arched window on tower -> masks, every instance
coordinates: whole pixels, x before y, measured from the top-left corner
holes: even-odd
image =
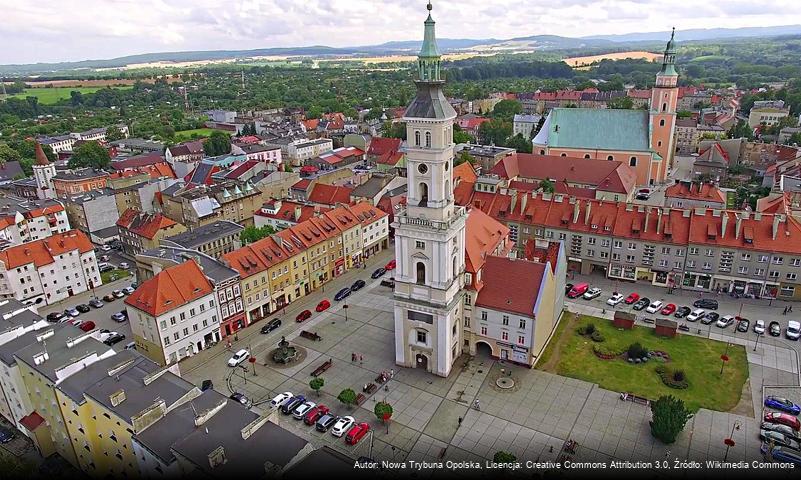
[[[662,111],[665,112],[667,109],[667,103],[663,103],[662,107]]]
[[[423,207],[427,207],[428,195],[428,187],[426,183],[422,181],[419,185],[419,191],[420,199],[421,199],[418,205],[418,206]]]
[[[444,195],[445,199],[449,200],[451,198],[451,194],[450,181],[446,179],[445,184],[445,190]]]
[[[611,161],[615,159],[614,158],[612,155],[609,155],[607,158],[607,160]]]
[[[424,262],[417,262],[416,267],[416,283],[423,286],[426,282],[426,268]]]
[[[659,125],[661,126],[665,126],[665,120],[663,119],[661,119]]]
[[[633,157],[630,157],[630,166],[632,167],[636,167],[637,163],[637,159],[635,156],[631,156]]]
[[[590,154],[585,154],[584,157],[586,159],[590,159]]]
[[[421,136],[419,131],[415,131],[414,138],[415,136],[415,146],[420,146],[421,144]]]
[[[426,148],[431,148],[431,132],[429,131],[428,130],[425,134],[425,144]]]
[[[545,150],[543,149],[540,150],[540,155],[545,155]]]
[[[452,261],[452,270],[454,277],[458,273],[457,270],[457,257],[455,256],[453,256]]]

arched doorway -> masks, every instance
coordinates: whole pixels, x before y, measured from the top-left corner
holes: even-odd
[[[478,341],[476,344],[476,351],[475,356],[481,358],[485,358],[489,359],[493,358],[492,347],[487,343],[483,341]]]
[[[428,371],[428,357],[424,354],[418,353],[415,358],[415,368],[419,368]]]
[[[416,267],[416,283],[420,285],[425,285],[426,281],[426,265],[422,262],[417,262]]]
[[[428,186],[425,182],[421,182],[419,185],[419,189],[420,199],[421,199],[418,206],[425,207],[427,207],[428,197]]]

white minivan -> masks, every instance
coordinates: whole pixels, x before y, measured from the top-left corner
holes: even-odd
[[[695,309],[687,316],[687,320],[691,322],[694,322],[705,316],[706,312],[704,309]]]
[[[785,334],[788,339],[794,340],[798,340],[801,335],[801,324],[797,321],[789,321],[786,329]]]

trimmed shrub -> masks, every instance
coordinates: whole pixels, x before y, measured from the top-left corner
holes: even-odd
[[[608,346],[600,344],[594,344],[593,347],[593,351],[596,356],[602,359],[613,359],[619,357],[623,352],[620,351]]]
[[[672,377],[674,381],[678,382],[682,382],[686,380],[686,376],[684,371],[682,370],[675,370],[673,373]]]
[[[686,373],[682,370],[672,370],[662,365],[655,368],[655,371],[665,385],[671,388],[680,389],[685,389],[689,387],[689,384],[687,380]]]
[[[590,324],[585,325],[578,328],[577,331],[578,334],[584,336],[590,336],[594,333],[598,331],[594,324],[590,323]]]
[[[644,348],[641,344],[637,343],[633,343],[628,347],[627,352],[629,358],[635,359],[639,359],[643,357],[647,356],[648,350]]]
[[[597,331],[592,332],[590,335],[591,340],[595,342],[603,342],[605,339],[601,332],[596,330]]]

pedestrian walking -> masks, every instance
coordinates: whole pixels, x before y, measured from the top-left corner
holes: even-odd
[[[480,403],[478,399],[477,398],[474,402],[474,406],[475,410],[480,411]]]
[[[458,417],[458,425],[461,426],[463,419],[462,417]]]
[[[356,354],[352,352],[351,357],[352,364],[354,361],[355,363],[356,358]]]
[[[793,309],[792,311],[792,306],[789,306],[788,309],[788,313],[792,313]]]
[[[361,366],[363,363],[363,357],[360,353],[359,356],[359,362]]]
[[[784,307],[783,314],[784,315],[786,315],[788,311],[788,307]]]
[[[395,375],[394,369],[391,369],[390,372],[390,379],[394,378],[394,373]]]

